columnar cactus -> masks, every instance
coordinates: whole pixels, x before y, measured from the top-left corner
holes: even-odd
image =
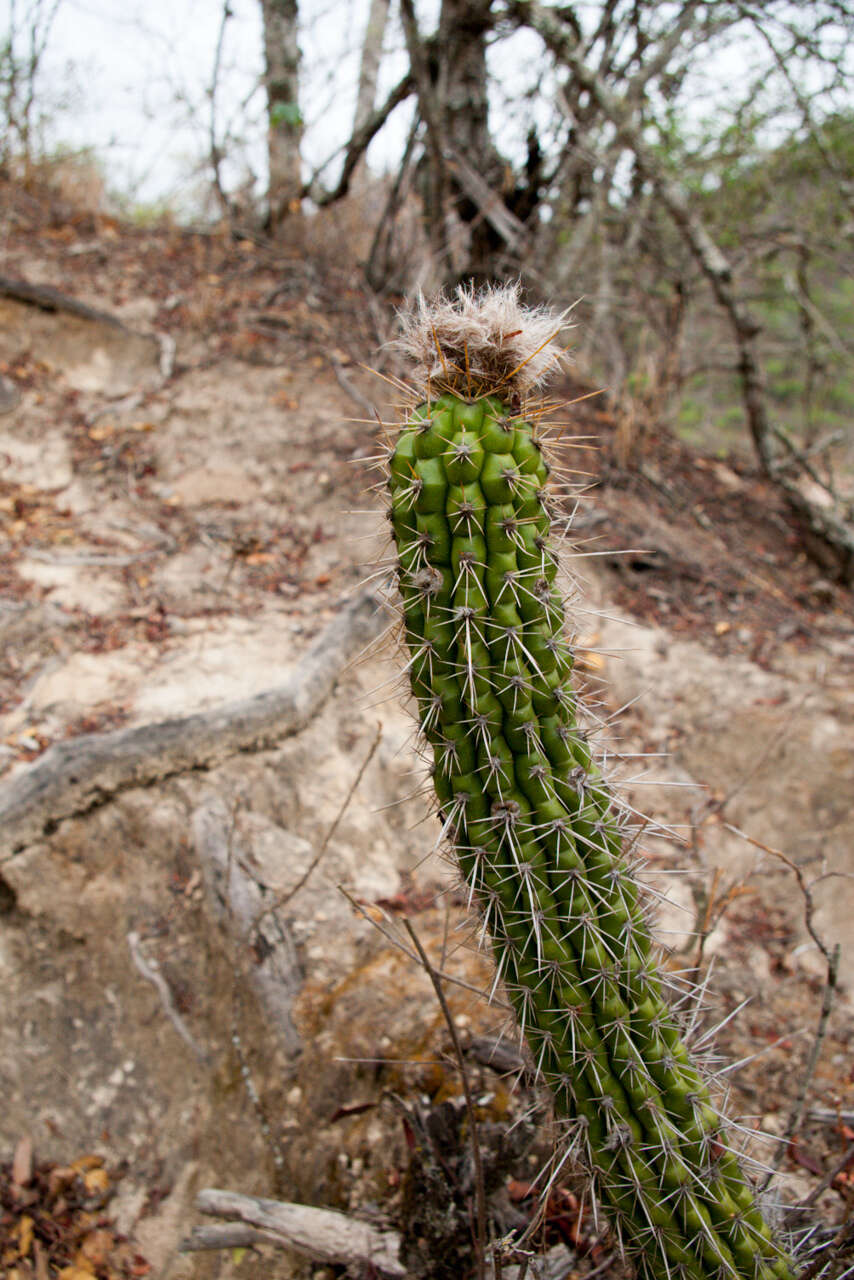
[[[523,311],[513,288],[421,304],[404,320],[402,344],[416,364],[417,387],[406,418],[388,452],[388,487],[410,681],[424,738],[433,748],[433,777],[440,814],[463,875],[480,906],[498,966],[541,1077],[551,1089],[558,1114],[574,1123],[578,1148],[628,1255],[642,1273],[657,1280],[792,1279],[792,1263],[763,1220],[702,1074],[683,1043],[679,1017],[666,996],[643,888],[633,874],[620,806],[603,778],[577,720],[572,668],[546,489],[549,472],[537,426],[543,410],[531,393],[556,357],[555,320],[548,313]]]

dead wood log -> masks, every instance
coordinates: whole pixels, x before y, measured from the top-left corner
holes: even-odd
[[[376,596],[368,590],[353,598],[314,642],[289,679],[279,687],[206,711],[147,725],[100,734],[87,735],[53,745],[39,760],[0,788],[0,863],[53,831],[64,820],[97,808],[124,790],[147,786],[181,773],[212,768],[235,754],[264,750],[303,729],[322,706],[347,662],[377,636],[387,621]]]
[[[381,1276],[396,1278],[405,1276],[405,1270],[399,1258],[400,1239],[397,1233],[380,1229],[336,1211],[248,1196],[225,1190],[205,1189],[197,1195],[196,1206],[200,1212],[215,1216],[231,1218],[265,1232],[279,1245],[317,1261],[342,1265],[372,1265]],[[192,1236],[181,1245],[182,1251],[194,1248]]]
[[[124,330],[126,326],[115,315],[90,306],[50,286],[33,284],[29,282],[0,275],[0,295],[51,312],[59,311]]]
[[[801,527],[805,546],[812,559],[820,565],[829,576],[850,588],[854,585],[854,505],[835,498],[829,506],[823,507],[809,499],[797,483],[778,474],[775,479],[783,490],[789,505]]]
[[[195,1203],[199,1211],[208,1215],[238,1219],[225,1225],[196,1227],[180,1246],[181,1252],[188,1252],[266,1243],[289,1249],[318,1262],[359,1267],[372,1266],[379,1275],[395,1279],[407,1275],[400,1257],[401,1237],[397,1231],[380,1229],[336,1211],[298,1204],[258,1198],[218,1189],[204,1189],[198,1195]],[[563,1244],[550,1249],[542,1258],[530,1258],[525,1267],[503,1265],[501,1273],[505,1280],[517,1280],[523,1270],[530,1280],[561,1280],[575,1260],[575,1255]],[[490,1262],[485,1272],[489,1278],[498,1272]]]
[[[279,1240],[274,1234],[241,1224],[215,1224],[208,1226],[197,1226],[192,1229],[190,1236],[182,1241],[180,1247],[181,1252],[195,1252],[222,1249],[244,1248],[265,1243],[278,1244]]]

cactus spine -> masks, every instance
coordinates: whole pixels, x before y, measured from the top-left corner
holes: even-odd
[[[703,1076],[684,1045],[678,1017],[665,994],[642,889],[632,874],[619,806],[598,769],[577,720],[572,673],[546,490],[549,471],[538,436],[539,407],[530,392],[555,357],[553,316],[523,311],[513,288],[424,304],[404,320],[403,346],[421,367],[413,404],[388,454],[388,485],[411,688],[418,704],[421,731],[433,751],[433,776],[439,811],[463,875],[479,902],[498,965],[542,1078],[552,1090],[557,1114],[573,1123],[577,1146],[626,1250],[642,1273],[657,1280],[792,1280],[792,1262],[766,1226],[740,1164],[722,1137],[722,1123]]]

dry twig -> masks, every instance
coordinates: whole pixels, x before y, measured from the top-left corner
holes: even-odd
[[[817,1027],[804,1072],[780,1142],[771,1163],[771,1167],[760,1185],[760,1190],[765,1190],[779,1168],[793,1137],[802,1123],[806,1107],[808,1090],[814,1075],[837,990],[840,955],[840,944],[830,948],[814,926],[815,905],[811,890],[800,866],[786,854],[750,836],[727,822],[726,829],[744,839],[755,847],[782,862],[795,874],[804,902],[804,924],[810,936],[824,957],[827,969]]]
[[[475,1186],[477,1217],[477,1241],[476,1260],[478,1280],[485,1280],[486,1234],[487,1230],[485,1188],[480,1146],[479,1129],[466,1066],[458,1033],[443,990],[441,977],[430,961],[410,921],[404,918],[404,925],[416,950],[421,965],[431,981],[452,1041],[462,1083],[469,1122],[471,1144],[475,1173]]]
[[[201,1063],[207,1062],[207,1056],[196,1042],[176,1006],[170,989],[162,973],[147,961],[141,951],[139,934],[132,930],[126,937],[134,964],[143,977],[155,987],[160,997],[165,1012],[178,1033],[195,1055]]]

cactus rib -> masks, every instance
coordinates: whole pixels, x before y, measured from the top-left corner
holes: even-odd
[[[389,453],[388,486],[410,680],[423,736],[432,747],[437,803],[463,875],[480,906],[501,973],[543,1081],[550,1087],[558,1114],[574,1124],[598,1193],[639,1272],[657,1280],[792,1280],[792,1261],[769,1231],[738,1161],[728,1146],[709,1088],[685,1046],[677,1013],[666,996],[643,893],[633,871],[620,810],[579,726],[563,600],[555,585],[558,560],[550,535],[549,467],[542,450],[536,404],[520,409],[528,363],[543,371],[543,315],[533,317],[528,360],[520,363],[518,332],[527,323],[514,290],[494,290],[478,297],[466,292],[407,323],[406,343],[422,361],[424,383]]]

